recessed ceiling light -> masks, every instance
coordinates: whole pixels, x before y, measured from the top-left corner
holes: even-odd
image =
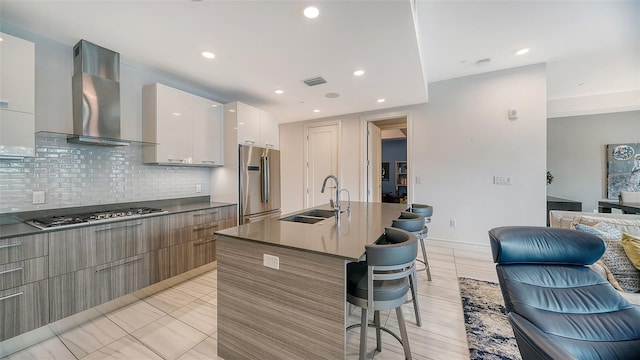
[[[229,112],[235,113],[236,111],[237,110],[231,109],[229,109]]]
[[[325,97],[333,99],[334,98],[336,98],[340,96],[338,93],[327,93],[326,92]]]
[[[177,112],[173,112],[175,113],[172,113],[172,115],[176,116],[180,116],[181,114]]]
[[[353,73],[354,76],[361,76],[365,74],[365,71],[360,69],[359,70],[355,70]]]
[[[531,50],[528,48],[523,48],[519,50],[515,53],[518,55],[523,55],[529,52]]]
[[[384,98],[381,98],[377,100],[378,103],[382,103],[386,101]]]
[[[305,17],[312,19],[318,17],[319,13],[319,12],[318,8],[310,6],[306,8],[305,8],[303,12]]]
[[[274,92],[277,94],[283,94],[284,92],[284,90],[280,89],[276,89]]]
[[[212,59],[216,57],[215,56],[212,52],[207,51],[203,51],[205,52],[202,52],[202,56],[208,59]]]
[[[313,111],[314,113],[318,113],[321,111],[318,109],[314,109]]]
[[[215,104],[210,105],[213,107],[217,107],[219,105]]]
[[[4,40],[2,39],[4,38],[0,37],[0,42]]]

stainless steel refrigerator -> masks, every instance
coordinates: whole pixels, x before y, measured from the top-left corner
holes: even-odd
[[[277,150],[252,146],[240,145],[239,150],[239,194],[240,200],[239,202],[240,224],[259,221],[273,217],[279,217],[281,213],[280,184],[280,152]]]

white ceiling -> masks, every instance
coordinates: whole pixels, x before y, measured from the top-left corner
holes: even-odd
[[[431,82],[547,61],[548,98],[553,99],[640,89],[640,1],[565,2],[513,1],[415,1],[415,17],[409,0],[367,1],[196,1],[186,0],[54,1],[0,1],[0,21],[72,46],[82,38],[120,53],[124,63],[166,73],[208,90],[214,99],[223,102],[239,100],[277,114],[281,123],[427,102],[427,82]],[[304,18],[301,11],[310,3],[320,8],[320,15],[315,21]],[[329,83],[308,88],[301,80],[321,75]],[[491,65],[478,68],[474,63],[482,58],[491,58]],[[215,52],[216,59],[207,60],[199,55],[204,50]],[[532,48],[528,55],[515,56],[514,52],[523,47]],[[359,67],[367,71],[363,77],[353,77],[352,72]],[[324,96],[332,91],[341,96],[333,100]],[[273,93],[278,87],[286,91],[281,96]],[[385,103],[376,103],[378,98],[386,98]]]

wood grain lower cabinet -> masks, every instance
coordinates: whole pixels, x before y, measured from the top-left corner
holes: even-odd
[[[50,322],[55,321],[109,301],[147,286],[151,284],[150,267],[151,254],[144,254],[133,257],[69,273],[49,279],[50,299]]]
[[[46,279],[39,281],[0,291],[0,342],[10,338],[45,325],[49,322],[48,284]]]
[[[32,258],[44,256],[48,255],[48,234],[38,234],[33,235],[0,239],[0,264],[4,264]]]
[[[48,256],[42,256],[17,262],[0,265],[0,290],[2,290],[18,286],[25,284],[47,279],[48,277]]]
[[[143,231],[143,220],[133,220],[67,230],[50,233],[49,242],[50,255],[49,264],[49,271],[51,277],[131,257],[148,251],[148,243],[144,240]]]

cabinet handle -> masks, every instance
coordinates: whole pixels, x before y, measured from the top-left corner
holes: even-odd
[[[274,144],[270,144],[266,143],[265,146],[267,148],[273,149],[275,146]]]
[[[217,162],[213,160],[201,160],[202,163],[209,163],[214,164]]]
[[[210,215],[219,213],[218,212],[217,210],[215,211],[205,213],[197,214],[193,214],[194,217],[199,216]]]
[[[126,262],[121,264],[115,265],[102,269],[96,270],[95,273],[101,272],[103,271],[110,270],[114,268],[123,266],[137,262],[143,260],[143,257],[140,257],[140,258]]]
[[[20,246],[23,244],[21,242],[17,243],[4,245],[0,245],[0,249],[2,249],[14,247]]]
[[[178,159],[168,158],[167,160],[170,162],[177,162],[184,163],[185,161],[185,159]]]
[[[193,246],[198,246],[202,245],[216,241],[216,239],[215,237],[210,239],[198,242],[195,242],[194,241]]]
[[[206,230],[204,229],[218,228],[218,224],[214,225],[208,226],[198,227],[200,228],[194,228],[193,231]]]
[[[255,141],[253,140],[245,140],[245,144],[252,145],[256,144],[255,143]]]
[[[17,293],[16,293],[2,297],[0,297],[0,301],[6,300],[11,298],[23,295],[23,292],[19,292]]]
[[[104,229],[99,229],[95,230],[96,233],[99,232],[109,231],[114,230],[126,228],[133,227],[141,226],[143,224],[141,223],[135,223],[137,224],[123,225],[125,226],[112,227]]]
[[[4,275],[12,272],[22,271],[24,269],[22,268],[14,268],[16,269],[11,269],[3,271],[0,271],[0,275]]]

